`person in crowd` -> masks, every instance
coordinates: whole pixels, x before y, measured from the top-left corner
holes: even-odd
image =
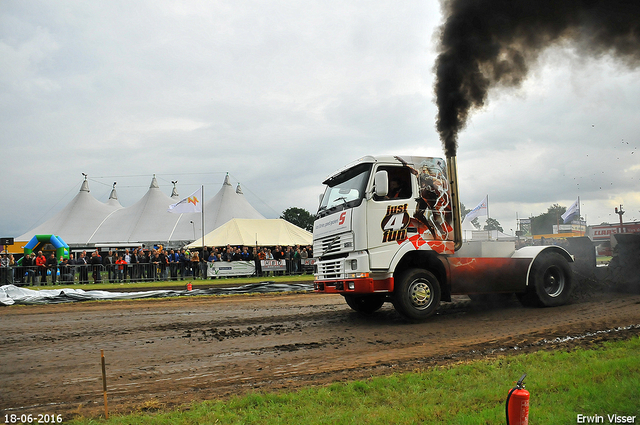
[[[108,254],[104,256],[103,261],[103,265],[106,270],[108,275],[108,279],[110,283],[114,283],[114,281],[116,278],[116,271],[114,266],[116,260],[114,256],[113,251],[108,251]]]
[[[198,251],[195,251],[191,253],[190,258],[191,268],[194,278],[198,278],[199,276],[199,269],[200,271],[199,262],[200,262],[199,255]]]
[[[241,261],[241,251],[239,247],[238,247],[234,249],[232,248],[233,253],[232,257],[232,261]]]
[[[210,253],[210,254],[207,260],[209,262],[213,262],[217,261],[217,258],[215,250],[211,250]]]
[[[164,248],[160,248],[159,251],[158,256],[159,264],[160,276],[161,280],[165,281],[168,280],[168,264],[169,262],[168,257]]]
[[[293,253],[293,259],[292,257],[293,263],[293,272],[297,274],[298,273],[300,272],[301,268],[301,256],[300,247],[301,246],[297,245],[294,250]]]
[[[159,257],[159,253],[157,249],[154,249],[150,257],[150,268],[151,272],[149,278],[149,280],[158,280],[159,275],[158,271],[160,262]]]
[[[285,249],[284,253],[284,257],[286,266],[286,270],[287,274],[291,274],[293,271],[293,252],[291,247],[287,246]]]
[[[151,257],[150,253],[148,249],[143,249],[139,258],[140,269],[141,273],[141,277],[143,281],[152,280],[152,270]]]
[[[75,284],[76,264],[77,266],[78,261],[73,253],[69,253],[69,258],[67,262],[69,270],[69,274],[70,273],[72,278],[71,279],[70,283]]]
[[[138,255],[139,251],[136,247],[131,253],[129,258],[129,262],[125,270],[128,272],[130,282],[137,282],[139,278],[139,274]],[[125,260],[126,262],[126,255]],[[126,275],[125,278],[126,280]]]
[[[200,269],[200,273],[201,279],[207,279],[208,275],[208,268],[207,263],[206,261],[208,257],[208,250],[204,250],[204,252],[207,256],[207,257],[201,257],[198,266]]]
[[[119,282],[124,282],[125,280],[125,272],[127,265],[127,263],[123,256],[117,256],[117,258],[115,262],[116,272],[116,277],[115,279]]]
[[[186,267],[186,261],[185,250],[184,248],[180,250],[179,257],[179,262],[178,266],[179,270],[180,280],[184,280]]]
[[[208,248],[205,247],[203,250],[202,255],[201,254],[200,258],[202,261],[206,261],[209,257],[210,253],[208,249]]]
[[[39,251],[35,261],[35,263],[37,267],[37,275],[41,278],[39,279],[41,286],[44,282],[46,284],[47,269],[46,264],[47,261],[45,257],[42,252],[43,251]]]
[[[32,285],[34,282],[34,272],[33,268],[34,266],[34,260],[33,253],[24,256],[22,260],[22,265],[24,268],[24,283],[27,285]]]
[[[102,258],[97,250],[96,250],[91,253],[91,258],[89,259],[89,263],[91,268],[94,284],[101,283]]]
[[[79,284],[89,284],[88,269],[88,260],[86,256],[86,251],[83,251],[79,256],[77,260],[76,259],[76,264],[78,268],[79,274]]]
[[[303,247],[300,254],[301,260],[301,266],[300,270],[302,273],[306,273],[306,269],[305,262],[309,257],[308,251],[307,251],[306,247]]]
[[[179,253],[172,249],[170,252],[168,257],[170,273],[170,277],[173,281],[177,280],[178,273],[179,257]]]
[[[2,251],[0,258],[0,285],[8,285],[13,283],[12,279],[10,279],[10,261],[8,253]]]
[[[13,280],[14,284],[25,284],[26,281],[24,265],[16,261],[12,253],[9,257],[10,261],[11,273]]]
[[[9,273],[10,277],[10,281],[12,282],[12,285],[14,281],[15,283],[15,273],[14,275],[15,270],[16,262],[14,257],[13,254],[9,253],[9,265],[10,269]]]
[[[130,265],[132,260],[132,256],[129,250],[130,249],[125,249],[125,253],[122,257],[126,264],[126,266],[124,266],[123,277],[123,281],[126,281],[128,275],[130,280],[131,280],[131,269]]]
[[[284,253],[281,247],[282,246],[277,245],[273,250],[270,250],[272,255],[272,259],[276,260],[280,260],[284,258]]]
[[[257,247],[253,247],[252,250],[252,255],[255,267],[256,276],[260,277],[261,275],[261,267],[258,250]]]
[[[55,253],[51,253],[49,257],[46,261],[46,268],[50,271],[51,275],[51,279],[52,285],[55,285],[57,280],[58,267],[58,261],[57,261]]]
[[[70,259],[65,259],[67,258],[60,257],[59,267],[60,273],[60,279],[61,283],[65,283],[72,284],[74,283],[74,275],[72,271],[72,266],[70,265],[71,257],[70,255]]]
[[[227,262],[232,260],[232,255],[230,252],[230,248],[224,248],[222,249],[221,260]]]
[[[184,253],[185,263],[185,275],[187,276],[191,276],[193,272],[192,273],[191,264],[191,251],[187,249]]]

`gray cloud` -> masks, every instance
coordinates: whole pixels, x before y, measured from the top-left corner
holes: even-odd
[[[315,210],[322,180],[337,168],[365,154],[395,153],[443,156],[436,132],[432,69],[435,61],[434,31],[441,20],[439,3],[435,2],[268,2],[135,2],[5,2],[0,13],[0,54],[5,60],[0,70],[0,138],[5,160],[0,175],[3,185],[0,236],[21,234],[61,209],[79,190],[83,172],[90,174],[92,195],[105,202],[115,180],[122,205],[129,206],[144,195],[154,172],[166,194],[171,192],[170,180],[178,180],[180,195],[187,195],[204,183],[208,197],[217,193],[226,172],[242,184],[246,198],[266,217],[276,217],[290,205]],[[560,48],[541,55],[541,64],[519,90],[491,93],[484,109],[473,115],[467,128],[458,135],[462,202],[472,207],[489,192],[493,215],[502,222],[514,221],[516,213],[543,213],[552,202],[568,204],[578,196],[603,218],[618,202],[640,210],[640,199],[632,197],[639,179],[636,156],[617,143],[623,138],[638,145],[636,116],[640,106],[640,85],[637,72],[604,56],[586,60],[572,57],[570,49]],[[591,168],[606,172],[608,191],[596,189]]]

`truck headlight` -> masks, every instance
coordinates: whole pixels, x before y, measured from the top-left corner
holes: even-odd
[[[351,273],[347,274],[347,278],[350,279],[363,278],[367,278],[369,277],[369,273],[365,272],[361,272],[357,273]]]

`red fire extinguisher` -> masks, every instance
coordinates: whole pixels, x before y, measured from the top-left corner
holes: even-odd
[[[525,389],[523,382],[527,374],[525,373],[518,381],[514,387],[510,391],[506,400],[506,413],[507,425],[528,425],[529,407],[529,403],[530,393]]]

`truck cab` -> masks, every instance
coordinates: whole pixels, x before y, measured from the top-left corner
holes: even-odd
[[[315,292],[343,294],[350,308],[368,315],[380,308],[384,302],[392,302],[399,313],[411,319],[423,319],[434,313],[441,300],[450,301],[452,294],[522,293],[524,298],[529,292],[529,275],[534,261],[545,249],[531,249],[525,252],[516,252],[515,245],[478,248],[472,244],[462,242],[457,191],[455,161],[434,157],[366,156],[342,168],[327,178],[313,230],[313,245],[317,268],[314,284]],[[564,298],[570,288],[569,253],[555,246],[548,252],[559,265],[544,272],[547,286],[558,286],[558,279],[562,281],[561,297],[554,295],[554,301]],[[558,289],[548,288],[547,292],[554,294]]]

